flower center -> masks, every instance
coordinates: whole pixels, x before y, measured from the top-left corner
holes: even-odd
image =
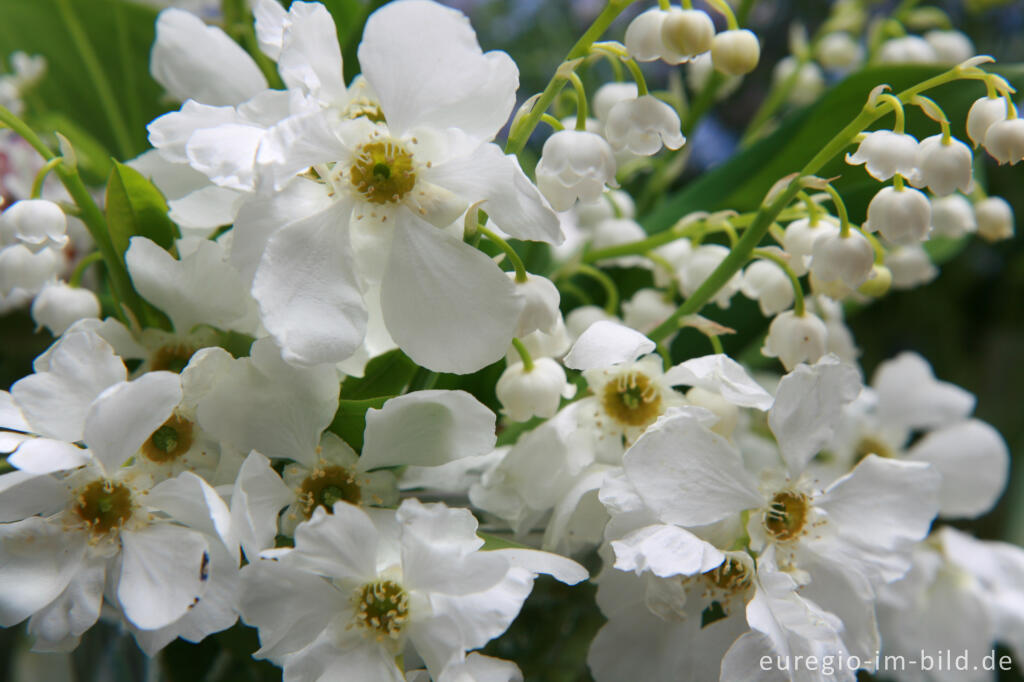
[[[385,123],[385,118],[379,104],[366,97],[356,97],[346,106],[342,115],[349,119],[355,119],[360,117],[364,117],[370,121],[376,123]]]
[[[329,466],[316,469],[301,483],[299,495],[306,518],[310,518],[316,507],[322,506],[330,513],[335,502],[342,501],[357,505],[361,503],[361,490],[353,474],[343,467],[339,466]]]
[[[764,525],[766,529],[776,540],[783,541],[791,540],[798,536],[803,529],[807,521],[809,502],[808,498],[803,494],[790,491],[784,491],[775,495],[768,509],[764,514]]]
[[[871,436],[863,436],[857,444],[855,451],[856,460],[858,462],[870,454],[874,454],[880,457],[888,458],[892,458],[894,454],[891,448],[884,442]]]
[[[158,463],[167,463],[175,460],[187,452],[192,447],[194,423],[173,414],[166,422],[155,431],[143,445],[141,451],[144,456],[151,461]]]
[[[398,639],[409,616],[408,595],[401,586],[391,580],[381,580],[366,584],[355,590],[353,597],[355,604],[355,624],[368,629],[379,639],[387,638]]]
[[[727,557],[719,566],[703,574],[705,578],[712,586],[730,594],[742,592],[749,588],[751,584],[751,577],[750,572],[744,563],[731,557]]]
[[[92,482],[77,493],[73,511],[82,521],[86,523],[94,534],[100,535],[108,533],[121,527],[132,516],[132,505],[131,492],[127,486],[105,479],[101,479]]]
[[[188,345],[181,344],[177,345],[167,346],[161,348],[154,353],[151,358],[151,371],[168,371],[179,373],[186,367],[196,349]]]
[[[632,371],[621,375],[607,384],[602,401],[602,405],[607,413],[619,422],[632,426],[645,426],[656,420],[661,411],[661,395],[657,388],[645,374]]]
[[[382,140],[366,143],[359,148],[354,162],[349,171],[352,185],[369,202],[381,204],[398,202],[414,188],[416,177],[411,153],[398,141],[389,138]]]

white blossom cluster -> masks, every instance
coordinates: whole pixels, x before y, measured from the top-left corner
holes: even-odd
[[[541,573],[571,585],[593,579],[604,623],[586,660],[594,680],[851,681],[878,668],[878,656],[947,647],[981,658],[999,641],[1024,658],[1024,550],[977,539],[940,521],[975,519],[992,510],[1007,484],[1010,455],[999,432],[974,416],[975,396],[935,377],[926,359],[909,351],[884,362],[865,383],[842,305],[925,283],[939,274],[922,245],[930,239],[1006,239],[1014,234],[1010,205],[974,183],[974,155],[934,102],[874,91],[864,112],[895,117],[894,129],[860,130],[848,160],[882,183],[862,226],[853,225],[832,183],[806,172],[763,229],[773,241],[732,267],[741,238],[781,196],[774,188],[756,215],[699,212],[679,217],[668,239],[654,242],[638,221],[635,198],[617,186],[626,168],[687,144],[673,100],[648,91],[637,62],[711,63],[725,88],[759,64],[760,41],[728,11],[725,31],[700,9],[658,6],[636,16],[621,43],[596,43],[594,54],[629,66],[635,82],[606,83],[589,99],[570,59],[552,83],[575,88],[577,117],[559,121],[528,102],[515,114],[519,69],[505,52],[484,52],[465,15],[429,0],[395,0],[370,15],[357,50],[362,73],[346,84],[335,21],[319,2],[253,0],[258,60],[219,28],[180,8],[160,12],[150,73],[180,107],[148,124],[150,150],[129,163],[162,192],[179,235],[170,248],[135,234],[122,255],[131,287],[146,303],[102,316],[99,298],[64,263],[72,223],[61,188],[15,193],[0,217],[0,303],[13,297],[56,337],[27,375],[0,394],[0,446],[10,470],[0,476],[0,626],[25,624],[36,652],[68,652],[99,619],[118,624],[152,657],[178,637],[194,643],[241,622],[259,630],[257,657],[278,665],[289,682],[501,682],[523,679],[516,664],[478,651],[510,628]],[[762,355],[779,360],[786,373],[754,372],[719,350],[726,328],[685,305],[698,299],[726,309],[738,292],[757,302],[768,323]],[[967,117],[968,136],[1001,164],[1024,160],[1024,129],[1009,92],[995,80]],[[810,54],[828,69],[850,70],[864,57],[850,32],[832,31],[776,67],[775,80],[824,87]],[[542,115],[551,128],[532,179],[495,139],[511,117],[509,141],[528,136]],[[415,368],[398,386],[370,396],[348,396],[387,353]],[[468,391],[436,388],[437,375],[468,376],[495,364],[497,414]],[[547,276],[527,271],[508,239],[548,244],[557,265]],[[667,346],[676,335],[695,331],[710,338],[719,352],[674,362]],[[604,289],[608,306],[567,306],[572,277],[588,277]],[[942,127],[920,142],[903,130],[903,106],[919,106]],[[974,54],[948,34],[928,33],[922,41],[944,60],[962,62]],[[650,283],[620,303],[610,270],[645,269]],[[796,659],[859,661],[828,673],[786,665]],[[918,44],[889,40],[876,59],[890,62]]]

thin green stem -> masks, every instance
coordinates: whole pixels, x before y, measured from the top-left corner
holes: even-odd
[[[73,43],[91,80],[98,97],[111,126],[120,157],[126,159],[133,156],[134,146],[113,89],[89,39],[71,6],[70,0],[57,0],[58,11],[71,37]]]
[[[588,116],[588,103],[585,88],[580,78],[577,73],[573,72],[569,74],[569,79],[575,89],[577,107],[576,110],[576,125],[575,127],[577,131],[586,131],[586,123]]]
[[[707,81],[694,101],[681,125],[681,131],[687,138],[691,137],[696,126],[713,105],[718,91],[726,81],[726,76],[717,71],[712,71]]]
[[[840,236],[845,239],[849,236],[850,230],[850,226],[847,209],[841,196],[835,188],[830,183],[824,188],[831,198],[834,207],[840,220]]]
[[[731,7],[723,0],[709,0],[709,4],[716,10],[724,16],[726,20],[728,30],[737,30],[740,28],[739,23]]]
[[[586,275],[600,284],[606,293],[605,311],[612,315],[617,314],[620,299],[618,289],[611,277],[597,268],[584,263],[579,263],[573,269],[566,273],[566,277],[576,274]]]
[[[755,249],[752,253],[752,257],[770,261],[776,265],[785,273],[791,284],[794,295],[794,314],[799,317],[803,316],[805,312],[805,306],[803,290],[798,278],[785,260],[777,254],[767,249]]]
[[[30,198],[35,199],[41,197],[42,188],[46,178],[50,171],[63,162],[63,157],[56,157],[46,162],[37,173],[31,187]]]
[[[623,60],[630,72],[637,86],[638,96],[643,96],[648,94],[648,87],[644,76],[638,64],[634,58],[630,57]]]
[[[718,336],[711,333],[707,333],[706,335],[710,342],[713,350],[715,354],[724,354],[724,349],[720,340]]]
[[[71,275],[68,281],[69,286],[74,287],[80,287],[85,271],[93,264],[104,261],[102,253],[98,251],[94,251],[81,259],[76,266]]]
[[[522,359],[524,372],[531,372],[534,367],[532,357],[524,343],[519,338],[513,338],[512,343],[520,357]]]
[[[557,131],[561,131],[565,129],[565,128],[561,121],[560,121],[553,116],[549,114],[545,113],[541,118],[542,121],[550,126],[553,130]]]
[[[898,134],[903,134],[905,130],[905,116],[902,102],[894,95],[888,93],[884,93],[878,97],[879,103],[884,102],[890,104],[895,117],[895,121],[893,131]]]
[[[498,246],[507,256],[515,271],[515,281],[518,283],[524,283],[528,280],[528,275],[522,259],[509,243],[491,230],[482,225],[478,225],[477,230]]]

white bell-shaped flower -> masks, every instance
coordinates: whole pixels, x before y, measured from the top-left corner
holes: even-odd
[[[778,357],[787,371],[792,371],[799,363],[814,363],[826,353],[827,330],[823,321],[815,315],[807,312],[798,317],[792,310],[776,315],[769,327],[769,331],[761,352],[768,357]]]
[[[1012,238],[1014,234],[1014,216],[1013,211],[1009,203],[1001,197],[993,196],[977,202],[974,206],[975,217],[977,222],[977,232],[985,241],[993,242]]]
[[[570,336],[574,341],[593,324],[599,321],[611,321],[616,319],[602,308],[595,305],[587,305],[574,309],[566,316],[565,325]]]
[[[936,56],[937,63],[948,65],[956,65],[973,57],[976,53],[975,46],[968,36],[961,31],[951,30],[947,31],[935,30],[924,34],[924,39],[933,50]]]
[[[908,35],[899,38],[895,38],[887,41],[881,46],[877,58],[879,62],[890,64],[932,64],[938,62],[938,56],[934,48],[920,36]]]
[[[713,21],[707,13],[701,10],[672,8],[662,22],[661,36],[663,43],[678,53],[690,57],[709,51],[715,34],[715,29]]]
[[[988,129],[984,137],[983,145],[990,155],[998,161],[1000,165],[1005,164],[1013,165],[1024,159],[1024,119],[1014,118],[996,121]]]
[[[819,42],[816,51],[817,58],[823,68],[827,70],[843,72],[851,70],[860,65],[864,58],[864,50],[860,43],[853,38],[849,33],[839,31],[826,34]]]
[[[913,185],[920,187],[927,187],[937,196],[947,196],[957,190],[968,192],[972,185],[972,166],[973,156],[969,147],[961,141],[951,138],[947,141],[940,135],[934,135],[921,141],[918,147],[917,160],[917,172],[911,179]]]
[[[921,242],[927,237],[931,220],[931,208],[927,197],[920,191],[910,188],[898,188],[889,186],[881,189],[870,202],[867,211],[867,220],[864,224],[864,229],[870,232],[880,232],[886,239],[895,244],[907,245]]]
[[[876,179],[884,182],[897,173],[910,178],[915,172],[918,155],[918,141],[912,135],[885,130],[879,130],[865,134],[856,151],[846,155],[846,162],[852,165],[864,164],[866,172]]]
[[[788,95],[788,102],[795,106],[805,106],[811,104],[824,92],[826,85],[824,77],[820,67],[812,60],[801,64],[795,56],[790,55],[780,60],[776,65],[773,71],[773,80],[777,85],[787,81],[797,71],[796,80]]]
[[[68,286],[65,282],[49,282],[34,299],[31,309],[31,316],[39,327],[45,326],[55,337],[61,335],[72,323],[85,318],[98,318],[100,314],[100,304],[95,294],[88,289]]]
[[[695,93],[701,93],[706,86],[710,77],[715,71],[710,51],[697,56],[689,62],[687,70],[687,82],[691,90]],[[715,94],[716,101],[720,101],[735,93],[742,84],[742,76],[726,76],[724,83],[719,87]]]
[[[565,371],[554,359],[544,357],[534,359],[532,369],[526,370],[522,362],[509,364],[496,383],[495,391],[506,415],[511,421],[520,422],[526,421],[534,417],[551,418],[557,413],[562,397],[569,398],[575,394],[575,386],[567,382]]]
[[[714,244],[707,244],[695,248],[678,275],[681,290],[685,296],[690,297],[697,289],[729,254],[730,250],[725,246]],[[721,308],[728,308],[732,297],[740,288],[742,281],[742,276],[737,271],[718,291],[712,301]]]
[[[967,134],[976,148],[984,142],[987,131],[996,122],[1006,119],[1007,113],[1007,101],[1001,97],[983,97],[974,102],[968,112],[966,123]]]
[[[617,187],[615,180],[616,165],[613,150],[606,140],[600,136],[586,131],[563,130],[556,132],[546,140],[542,150],[542,157],[536,168],[537,186],[556,211],[565,211],[572,207],[577,199],[591,203],[599,199],[606,185]]]
[[[827,235],[815,241],[811,266],[812,274],[823,282],[830,282],[838,280],[851,289],[855,289],[868,280],[871,275],[874,262],[874,251],[866,236],[855,230],[850,230],[845,237],[840,234]]]
[[[840,229],[839,221],[830,216],[819,217],[815,223],[807,218],[799,219],[792,222],[786,227],[782,242],[782,246],[790,256],[790,265],[796,275],[801,276],[807,273],[813,251],[814,243],[823,236],[838,234]]]
[[[603,85],[595,92],[592,102],[592,113],[601,123],[606,123],[610,112],[614,106],[624,101],[633,100],[638,97],[638,89],[636,84],[631,82],[610,82]]]
[[[636,209],[633,199],[627,192],[620,190],[610,190],[595,202],[579,202],[574,211],[580,228],[584,230],[593,230],[601,221],[619,216],[625,219],[631,219],[635,217]]]
[[[749,298],[757,301],[762,314],[768,317],[776,315],[791,307],[794,301],[794,294],[791,282],[785,272],[775,264],[764,260],[757,260],[744,269],[741,287],[742,293]]]
[[[755,34],[747,29],[723,31],[714,36],[711,49],[711,57],[715,69],[727,75],[738,76],[748,74],[756,68],[760,58],[760,44]]]
[[[663,40],[662,35],[664,22],[669,16],[669,12],[658,8],[652,8],[638,15],[628,26],[625,34],[624,41],[627,51],[638,61],[645,62],[654,61],[660,59],[670,64],[679,64],[687,61],[688,57],[677,51]]]
[[[53,202],[42,199],[29,199],[16,202],[0,214],[0,243],[21,242],[34,251],[47,247],[61,248],[68,243],[66,216],[59,206]]]
[[[650,95],[645,95],[635,99],[621,101],[612,107],[605,123],[605,135],[608,141],[616,151],[626,150],[638,155],[649,156],[659,152],[662,145],[673,150],[679,149],[687,141],[680,131],[680,120],[676,111],[666,103]]]
[[[920,244],[910,246],[899,246],[889,251],[886,256],[885,263],[891,274],[891,286],[895,289],[911,289],[930,282],[940,273]]]
[[[645,288],[637,291],[631,299],[622,303],[623,320],[627,326],[645,334],[650,332],[674,312],[676,307],[670,300],[666,300],[664,293],[657,289]]]
[[[970,203],[963,195],[957,194],[932,199],[932,234],[939,237],[958,238],[978,230],[973,208]]]
[[[55,278],[62,261],[54,249],[43,249],[35,253],[23,244],[19,243],[0,249],[0,296],[7,297],[12,291],[19,290],[33,294],[41,290],[45,283]]]
[[[526,282],[516,282],[516,291],[525,301],[522,311],[519,317],[516,333],[516,337],[522,337],[538,330],[545,333],[551,333],[556,327],[561,318],[559,307],[560,301],[560,294],[554,284],[547,278],[539,275],[529,274]],[[507,275],[514,280],[515,272],[508,272]]]

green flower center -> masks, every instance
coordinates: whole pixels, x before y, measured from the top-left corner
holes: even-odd
[[[357,505],[361,503],[362,495],[361,490],[354,475],[344,467],[338,466],[328,466],[315,469],[302,483],[300,487],[299,497],[303,505],[303,511],[307,519],[311,517],[313,512],[318,506],[322,506],[330,513],[335,502],[342,501]]]
[[[97,535],[107,534],[121,527],[132,516],[132,502],[131,493],[127,486],[109,480],[101,479],[92,482],[78,492],[72,511]]]
[[[381,580],[358,587],[353,596],[355,604],[355,620],[356,624],[369,630],[378,639],[398,639],[409,616],[408,595],[401,586],[391,580]]]
[[[662,399],[660,393],[649,377],[641,373],[633,371],[621,375],[606,385],[602,399],[602,404],[606,413],[616,420],[630,426],[645,426],[656,420],[662,410]]]
[[[141,451],[144,456],[151,461],[158,463],[167,463],[175,460],[186,453],[192,447],[194,427],[193,423],[178,416],[174,415],[157,429],[143,445]]]
[[[379,204],[396,203],[412,191],[416,180],[412,154],[398,141],[389,138],[361,145],[349,172],[352,185],[369,202]]]

